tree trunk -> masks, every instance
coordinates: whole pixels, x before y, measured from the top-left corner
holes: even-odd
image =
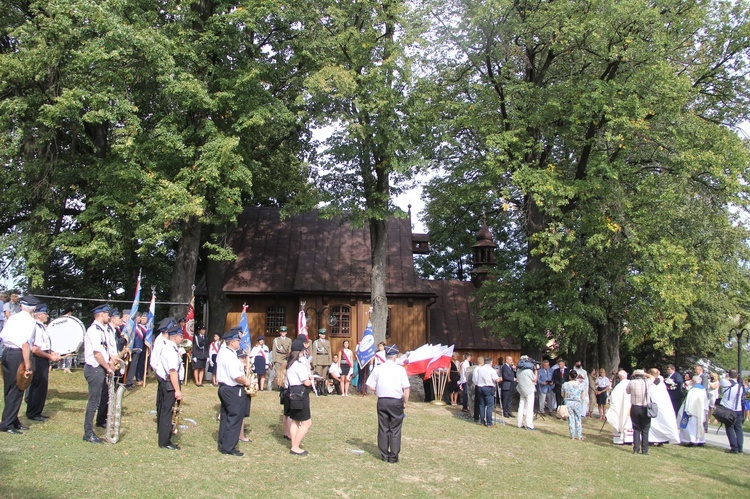
[[[620,329],[618,323],[612,319],[608,319],[606,324],[598,324],[597,329],[599,352],[598,359],[600,368],[604,368],[608,374],[615,370],[619,369],[620,361],[620,355],[619,351],[620,343]]]
[[[386,329],[388,312],[386,288],[387,230],[387,220],[382,220],[370,219],[369,225],[370,229],[371,253],[372,270],[371,275],[371,300],[373,311],[371,318],[375,343],[384,342],[386,335]]]
[[[193,216],[186,222],[182,237],[178,243],[177,253],[170,286],[172,302],[189,303],[192,293],[192,287],[195,280],[201,237],[201,225],[197,216]],[[170,315],[176,318],[183,317],[187,314],[187,305],[171,305],[170,310]]]
[[[218,332],[221,336],[226,330],[226,315],[231,308],[231,302],[226,296],[223,291],[224,277],[224,262],[214,260],[209,258],[205,262],[206,282],[208,297],[209,315],[207,328],[210,335]]]

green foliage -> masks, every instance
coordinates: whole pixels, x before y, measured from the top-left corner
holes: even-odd
[[[447,232],[464,204],[472,207],[473,221],[465,219],[465,227],[477,227],[480,211],[497,212],[500,205],[516,209],[515,217],[492,221],[495,234],[517,243],[503,249],[511,253],[499,259],[496,280],[481,290],[483,316],[499,334],[517,336],[536,346],[555,338],[563,351],[597,340],[600,327],[614,327],[626,346],[651,341],[656,349],[674,354],[673,343],[707,345],[697,338],[715,338],[715,326],[743,305],[747,232],[735,214],[746,209],[748,148],[732,128],[747,118],[747,58],[749,45],[746,3],[668,1],[647,6],[638,1],[573,3],[545,2],[422,2],[434,32],[423,69],[431,77],[420,87],[424,106],[432,109],[432,138],[425,146],[434,164],[446,171],[446,178],[429,191],[428,224],[431,233]],[[464,234],[437,240],[449,260],[456,246],[464,252],[469,241]],[[457,197],[446,210],[446,197]]]

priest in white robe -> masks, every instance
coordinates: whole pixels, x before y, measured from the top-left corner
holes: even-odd
[[[708,413],[708,400],[706,388],[702,384],[701,375],[694,375],[692,379],[692,384],[688,391],[683,404],[678,413],[677,418],[681,443],[688,446],[701,445],[705,444],[704,423]]]
[[[627,373],[622,369],[618,374],[619,381],[610,394],[610,407],[607,411],[606,415],[607,421],[613,426],[613,443],[618,445],[633,444],[633,435],[632,422],[630,416],[630,406],[631,408],[630,395],[626,392],[627,384]]]
[[[658,408],[658,413],[657,417],[652,419],[649,435],[649,445],[668,443],[679,444],[680,440],[677,421],[664,379],[657,369],[652,369],[648,372],[654,377],[654,383],[650,385],[648,393],[651,401],[656,403]]]

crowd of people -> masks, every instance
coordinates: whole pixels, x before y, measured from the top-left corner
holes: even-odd
[[[264,336],[259,337],[249,352],[241,349],[242,330],[236,326],[223,335],[214,334],[209,344],[205,327],[199,327],[189,344],[190,352],[185,350],[183,321],[168,316],[154,327],[155,336],[150,344],[146,337],[146,329],[141,317],[133,317],[132,339],[125,330],[125,321],[129,318],[107,304],[99,304],[91,309],[92,321],[83,336],[83,374],[88,386],[88,395],[83,424],[83,440],[96,445],[110,439],[113,412],[111,387],[114,380],[128,388],[144,384],[148,364],[158,381],[156,396],[157,445],[166,450],[179,450],[180,446],[171,440],[176,431],[175,416],[183,399],[186,366],[192,361],[193,379],[198,388],[207,376],[217,388],[220,407],[217,447],[220,454],[243,456],[237,446],[240,441],[249,442],[244,433],[244,421],[250,414],[252,396],[256,390],[271,389],[265,378],[269,372],[273,374],[283,408],[283,437],[290,441],[290,453],[297,456],[308,455],[300,445],[311,426],[310,392],[316,390],[348,396],[348,386],[357,375],[351,351],[346,343],[340,352],[332,355],[325,329],[319,329],[317,341],[312,342],[302,333],[293,341],[287,337],[287,328],[282,326],[270,349],[265,345]],[[0,423],[0,431],[19,436],[29,429],[18,418],[25,392],[27,395],[27,418],[44,423],[50,418],[42,413],[46,400],[50,364],[61,361],[61,356],[52,350],[45,325],[49,319],[47,306],[31,295],[13,298],[19,309],[4,316],[0,337],[5,347],[2,357],[5,405]],[[377,438],[382,460],[391,463],[398,462],[403,418],[410,391],[410,384],[403,366],[395,362],[399,348],[381,343],[375,356],[361,368],[359,382],[377,393],[378,434]],[[96,434],[95,427],[107,428],[104,439]],[[24,384],[24,378],[32,379],[29,387]],[[367,388],[358,389],[364,396]]]
[[[750,416],[750,394],[748,379],[741,380],[735,369],[722,374],[704,372],[703,366],[697,365],[683,376],[676,371],[674,365],[667,366],[665,377],[656,369],[645,370],[635,369],[630,376],[624,369],[608,375],[604,369],[586,371],[579,361],[570,369],[563,358],[553,363],[546,359],[540,364],[523,355],[516,366],[511,358],[499,359],[497,365],[491,366],[491,359],[480,357],[475,362],[471,354],[465,354],[462,363],[455,354],[451,364],[451,376],[456,372],[457,384],[449,383],[446,396],[452,405],[462,404],[462,412],[473,414],[474,422],[489,427],[493,426],[494,404],[500,404],[503,418],[514,418],[511,407],[514,395],[518,401],[515,422],[519,429],[534,430],[534,420],[539,414],[567,419],[572,440],[584,440],[581,418],[594,417],[612,426],[614,444],[632,444],[634,453],[647,454],[650,444],[662,445],[668,443],[695,446],[703,445],[708,423],[724,423],[730,447],[727,452],[738,453],[743,451],[742,422]],[[719,404],[734,414],[728,422],[711,419]]]

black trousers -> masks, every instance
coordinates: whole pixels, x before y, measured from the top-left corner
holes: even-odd
[[[4,385],[4,399],[5,403],[0,424],[0,431],[5,431],[11,428],[17,428],[21,426],[18,415],[23,399],[23,391],[19,389],[16,380],[17,371],[19,367],[23,362],[23,355],[21,349],[10,349],[6,348],[3,353],[2,360],[2,369]]]
[[[88,399],[85,412],[84,421],[84,437],[89,437],[94,434],[93,426],[94,424],[94,415],[100,404],[100,400],[102,391],[107,391],[106,372],[104,368],[100,367],[94,367],[87,364],[84,367],[84,376],[88,384]]]
[[[27,400],[27,407],[26,414],[27,418],[33,418],[41,416],[45,405],[48,391],[49,371],[49,359],[42,357],[34,356],[34,374],[29,389]]]
[[[503,411],[505,417],[509,417],[511,413],[511,407],[513,395],[512,387],[508,389],[501,389],[501,399]]]
[[[219,387],[218,393],[221,404],[220,413],[220,423],[218,437],[218,451],[228,453],[234,450],[239,440],[242,422],[247,411],[246,403],[248,398],[244,391],[242,386],[230,386],[222,384]]]
[[[139,382],[142,381],[143,375],[143,371],[145,360],[145,355],[141,352],[131,352],[131,357],[128,369],[126,383],[128,385],[134,384],[134,380]]]
[[[378,424],[378,446],[383,460],[389,462],[397,462],[400,451],[401,443],[401,430],[403,422],[404,413],[403,402],[402,398],[378,398],[377,406]]]
[[[633,440],[634,450],[636,453],[641,452],[644,454],[648,454],[649,444],[648,440],[651,423],[651,418],[647,416],[647,406],[642,406],[632,405],[630,411],[633,428]]]
[[[171,426],[174,405],[175,403],[175,391],[170,380],[160,380],[158,389],[160,402],[160,408],[158,412],[158,446],[163,447],[171,444],[172,427]]]
[[[107,422],[108,413],[109,395],[109,387],[105,376],[105,382],[102,384],[100,400],[97,411],[96,424],[101,426],[105,426]]]

